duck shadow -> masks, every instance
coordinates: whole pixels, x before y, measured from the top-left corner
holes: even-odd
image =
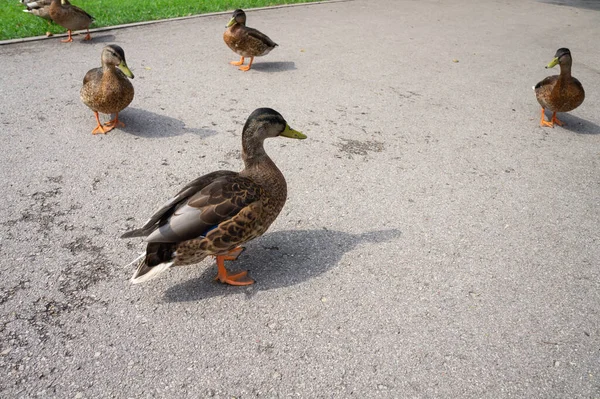
[[[571,114],[561,114],[557,117],[565,124],[561,127],[564,129],[578,134],[586,134],[591,135],[600,134],[600,126],[594,123],[582,118],[576,116]]]
[[[202,272],[201,276],[170,287],[164,294],[164,300],[168,302],[181,302],[196,301],[213,297],[244,293],[251,297],[257,292],[295,285],[312,279],[327,272],[339,263],[343,255],[364,243],[379,243],[389,241],[399,236],[401,231],[393,229],[374,231],[358,234],[322,229],[324,230],[295,230],[279,231],[268,234],[248,244],[236,262],[227,262],[226,267],[231,271],[249,269],[249,275],[257,282],[246,288],[228,286],[215,282],[216,268],[214,264]]]
[[[287,62],[261,62],[252,64],[252,69],[261,72],[266,72],[270,73],[287,71],[296,69],[294,62],[285,61]]]
[[[587,9],[595,10],[600,11],[600,2],[597,0],[537,0],[540,2],[554,5],[563,6],[573,7]]]
[[[113,42],[113,44],[116,39],[116,36],[112,34],[108,34],[98,35],[93,33],[95,32],[91,32],[92,38],[91,40],[86,41],[82,40],[83,43],[92,45],[96,43],[102,43]],[[86,34],[84,32],[82,35]]]
[[[190,133],[198,135],[206,138],[217,134],[218,132],[212,129],[194,128],[186,127],[185,123],[177,119],[146,110],[129,107],[119,113],[119,120],[125,122],[125,127],[120,129],[125,132],[137,136],[151,138],[157,138],[170,137]]]

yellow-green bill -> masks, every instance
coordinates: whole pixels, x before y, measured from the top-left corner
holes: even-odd
[[[288,125],[287,124],[285,129],[280,135],[285,137],[297,139],[305,139],[308,137],[307,136],[300,132],[293,129]]]
[[[556,57],[545,67],[548,68],[552,68],[558,64],[559,63],[559,59],[560,58]]]
[[[227,25],[226,26],[226,27],[230,27],[234,25],[236,23],[235,18],[231,18]]]
[[[124,74],[130,78],[134,79],[134,76],[130,69],[129,69],[127,65],[123,60],[118,66],[118,67]]]

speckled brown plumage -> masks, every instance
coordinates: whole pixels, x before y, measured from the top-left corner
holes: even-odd
[[[83,85],[80,91],[80,99],[97,115],[98,112],[108,114],[117,114],[113,122],[114,126],[110,122],[106,125],[107,129],[100,129],[102,133],[105,133],[118,124],[118,113],[124,109],[130,104],[134,97],[134,88],[126,73],[133,79],[133,75],[127,66],[122,48],[116,45],[109,45],[104,48],[101,55],[102,67],[89,70],[86,74],[83,80]],[[93,133],[98,131],[95,129]]]
[[[262,108],[255,110],[249,117],[242,132],[242,157],[246,166],[241,172],[219,171],[202,176],[184,187],[178,194],[158,210],[142,228],[125,233],[122,238],[145,236],[148,244],[145,255],[133,263],[138,267],[132,281],[137,282],[145,281],[169,267],[196,263],[210,255],[221,257],[236,251],[240,245],[263,234],[277,217],[286,202],[287,186],[283,175],[264,150],[263,142],[267,138],[281,136],[296,138],[306,138],[302,134],[291,129],[281,115],[272,109]],[[238,283],[228,280],[223,267],[224,277],[219,280],[232,284]],[[251,283],[252,279],[247,281],[237,285]]]
[[[53,0],[39,0],[35,1],[27,0],[21,0],[22,3],[26,5],[27,9],[23,11],[32,14],[47,20],[48,21],[52,21],[50,14],[50,6]],[[67,3],[69,1],[63,0]]]
[[[234,11],[233,15],[223,36],[225,42],[232,50],[243,58],[238,62],[232,62],[233,65],[242,65],[244,61],[244,57],[252,57],[248,66],[241,66],[240,69],[245,70],[249,70],[251,66],[254,57],[263,56],[267,54],[278,45],[269,38],[268,36],[257,30],[246,26],[246,15],[243,10],[238,9]]]
[[[553,126],[553,122],[557,121],[560,125],[561,122],[556,119],[556,112],[569,112],[581,105],[585,97],[585,93],[582,85],[579,80],[571,76],[572,57],[568,49],[563,48],[558,50],[555,56],[555,61],[548,65],[558,63],[560,66],[560,75],[555,75],[547,77],[538,83],[534,88],[537,99],[542,108],[542,125]],[[544,122],[544,109],[552,111],[553,113],[552,122]]]
[[[49,12],[50,16],[54,22],[68,30],[68,39],[64,42],[68,42],[72,41],[71,34],[73,30],[80,30],[87,29],[87,34],[84,40],[90,40],[89,27],[94,20],[92,16],[80,8],[72,5],[66,0],[53,0],[49,8]]]

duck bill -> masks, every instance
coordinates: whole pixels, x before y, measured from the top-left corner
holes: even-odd
[[[558,64],[559,63],[559,59],[560,58],[556,57],[545,67],[548,68],[552,68]]]
[[[280,134],[281,136],[296,139],[305,139],[308,137],[307,136],[300,132],[293,129],[288,125],[286,125],[286,127],[284,131]]]
[[[227,25],[225,26],[228,28],[232,26],[236,23],[235,18],[232,17],[229,21]]]
[[[134,76],[130,69],[128,67],[124,60],[118,66],[119,69],[127,76],[132,79],[134,78]]]

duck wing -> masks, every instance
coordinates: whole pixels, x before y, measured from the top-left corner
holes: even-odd
[[[248,35],[254,38],[259,40],[269,47],[274,47],[279,45],[274,42],[268,36],[257,30],[252,28],[246,28],[247,30]]]
[[[232,218],[247,206],[260,199],[263,192],[261,187],[248,178],[241,177],[236,172],[218,171],[201,177],[195,180],[182,189],[178,194],[159,209],[142,228],[125,233],[122,238],[146,236],[146,242],[181,242],[203,236],[223,222]]]

